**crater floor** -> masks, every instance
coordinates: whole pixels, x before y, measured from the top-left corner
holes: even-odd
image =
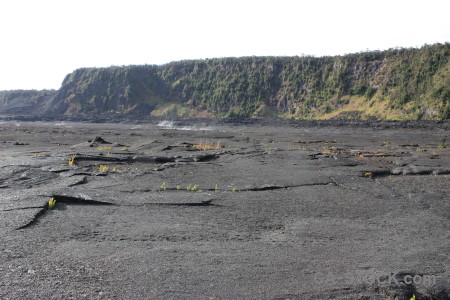
[[[23,122],[7,121],[0,125],[0,299],[409,299],[449,299],[450,149],[448,131],[437,129],[381,129],[337,127],[244,126],[240,125],[179,127],[175,124],[111,124]]]

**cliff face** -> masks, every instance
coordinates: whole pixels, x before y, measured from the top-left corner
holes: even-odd
[[[79,69],[66,76],[62,86],[49,105],[49,112],[60,114],[100,114],[111,112],[123,114],[158,115],[237,117],[337,118],[364,118],[375,117],[383,119],[450,119],[450,43],[427,46],[417,49],[395,49],[362,53],[333,57],[254,57],[195,60],[175,62],[160,66],[155,65]]]
[[[362,53],[336,57],[257,57],[214,59],[199,61],[189,61],[172,63],[159,68],[158,73],[168,85],[171,98],[191,105],[196,108],[205,109],[219,116],[277,116],[301,118],[330,118],[338,115],[343,116],[361,117],[430,119],[437,118],[450,118],[450,44],[439,44],[418,49],[404,49]]]
[[[126,113],[149,114],[160,102],[164,101],[165,90],[165,84],[156,73],[157,66],[129,66],[125,67],[97,68],[79,69],[66,76],[61,87],[54,98],[50,107],[51,112],[59,114],[100,114],[109,112]]]

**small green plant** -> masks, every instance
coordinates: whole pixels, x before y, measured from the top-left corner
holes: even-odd
[[[178,184],[176,187],[177,190],[180,190],[181,188],[180,184],[179,186]]]
[[[438,145],[438,149],[445,149],[446,147],[446,137],[442,137]]]
[[[232,190],[232,192],[236,192],[237,188],[236,190],[236,187],[233,187]]]
[[[77,154],[72,154],[70,160],[69,158],[68,165],[70,166],[74,166],[75,162],[75,161]]]
[[[156,172],[160,170],[158,168],[154,168],[154,169],[152,170]]]
[[[105,165],[99,165],[98,167],[100,172],[107,172],[109,169],[109,167]]]
[[[187,191],[199,191],[199,186],[195,184],[193,185],[189,184],[186,188]]]
[[[202,151],[211,150],[219,150],[223,148],[224,146],[219,142],[218,142],[215,144],[210,143],[206,142],[201,142],[203,143],[196,144],[192,146],[192,147]]]
[[[364,177],[368,178],[372,178],[374,176],[373,172],[365,172],[364,175]]]
[[[416,300],[416,298],[414,294],[413,295],[410,299],[411,300]]]
[[[165,191],[166,189],[166,182],[163,182],[160,187],[161,189]]]
[[[121,151],[129,151],[128,147],[123,147],[122,146]]]
[[[215,187],[215,191],[218,191],[219,187],[218,189],[218,184],[216,184]]]
[[[97,149],[102,151],[105,150],[112,150],[112,147],[110,146],[99,146],[101,147],[97,147]]]
[[[50,209],[50,210],[54,208],[56,205],[56,200],[52,197],[53,198],[49,199],[47,205],[48,209]]]
[[[114,167],[113,168],[111,171],[112,172],[121,172],[119,170]]]

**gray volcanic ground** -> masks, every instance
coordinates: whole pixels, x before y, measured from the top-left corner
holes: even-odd
[[[449,299],[450,154],[444,129],[379,129],[361,128],[265,126],[179,127],[169,122],[158,124],[111,124],[16,122],[8,121],[0,125],[0,194],[0,299],[400,299]],[[57,202],[51,210],[48,202],[52,198]]]

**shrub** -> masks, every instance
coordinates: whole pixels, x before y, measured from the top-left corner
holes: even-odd
[[[49,199],[47,205],[48,209],[53,209],[56,205],[56,200],[52,197],[53,198]]]

